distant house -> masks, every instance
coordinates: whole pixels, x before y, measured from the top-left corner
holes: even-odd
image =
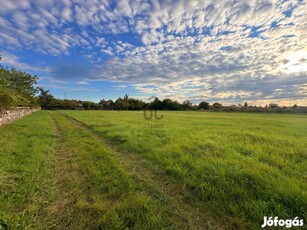
[[[107,106],[111,106],[113,103],[113,101],[111,100],[109,100],[105,102],[106,107]]]
[[[101,108],[105,110],[112,110],[114,105],[114,102],[111,100],[106,100],[108,101],[102,100],[99,102]]]
[[[75,108],[81,110],[84,109],[83,105],[83,101],[79,100],[76,101],[77,107]]]

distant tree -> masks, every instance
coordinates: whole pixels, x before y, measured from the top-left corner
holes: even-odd
[[[213,102],[213,106],[212,104],[213,108],[222,108],[223,107],[222,104],[221,104],[217,102],[215,102],[214,104]]]
[[[298,106],[299,105],[295,104],[294,103],[293,108],[297,108]]]
[[[123,101],[123,108],[124,110],[128,110],[129,108],[129,96],[126,94],[124,97],[122,103]]]
[[[122,98],[118,98],[115,102],[114,107],[114,109],[119,110],[123,110],[124,109],[123,100]]]
[[[269,106],[271,108],[278,108],[279,107],[278,104],[274,103],[270,103]]]
[[[204,101],[203,101],[199,103],[198,108],[199,109],[208,110],[209,108],[209,103]]]
[[[74,100],[70,100],[64,99],[66,100],[61,100],[62,104],[62,108],[65,109],[75,110],[77,107],[77,102]]]
[[[84,103],[83,101],[83,106],[85,110],[90,110],[95,108],[95,103],[90,101],[85,101]]]
[[[149,104],[148,108],[152,110],[159,110],[166,109],[164,106],[163,102],[159,100],[160,99],[156,97],[153,102],[149,103]]]
[[[181,110],[183,109],[183,105],[176,101],[172,101],[171,99],[167,98],[162,101],[162,103],[160,100],[156,100],[152,103],[155,104],[155,108],[153,109],[160,110]],[[187,101],[186,101],[185,105],[187,109],[187,107],[191,107]]]
[[[52,103],[54,99],[53,94],[52,96],[49,90],[45,90],[41,87],[38,87],[38,89],[40,93],[40,95],[38,97],[38,101],[42,108],[43,109],[50,109],[52,107]]]
[[[192,109],[191,107],[192,110],[197,110],[198,109],[198,105],[194,105],[196,104],[192,105]]]
[[[124,98],[119,98],[113,103],[114,102],[110,100],[108,101],[103,101],[99,102],[105,105],[109,105],[110,107],[106,109],[110,109],[111,108],[117,110],[140,110],[144,108],[145,108],[146,103],[142,101],[137,99],[131,98],[130,99],[128,95],[125,95]],[[150,104],[146,105],[149,106],[149,105]],[[105,110],[105,107],[104,108]]]
[[[128,109],[131,110],[140,110],[144,108],[145,104],[143,101],[131,98],[129,98],[129,105]]]
[[[165,110],[172,110],[172,106],[173,102],[171,99],[167,98],[163,100],[162,103],[162,109]]]
[[[182,110],[183,108],[182,104],[178,103],[180,102],[174,101],[173,102],[171,108],[171,110]]]
[[[244,104],[244,107],[248,107],[248,103],[246,101]]]
[[[191,110],[193,105],[189,100],[187,100],[183,102],[182,106],[183,110]]]
[[[127,94],[123,97],[125,98],[118,98],[115,102],[114,108],[118,110],[128,110],[129,108],[129,98]]]

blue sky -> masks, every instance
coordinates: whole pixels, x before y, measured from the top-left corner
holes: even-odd
[[[263,105],[272,102],[286,105],[295,104],[307,105],[307,9],[306,2],[302,0],[252,0],[248,1],[232,0],[176,0],[123,0],[119,1],[99,0],[0,0],[0,53],[2,57],[2,65],[13,66],[39,76],[39,85],[51,91],[56,97],[86,100],[115,99],[125,94],[145,100],[153,95],[163,98],[167,97],[178,101],[189,100],[195,103],[205,100],[211,102],[217,101],[226,104],[235,104],[247,101],[251,104]]]

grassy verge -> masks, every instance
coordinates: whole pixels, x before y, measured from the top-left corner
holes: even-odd
[[[48,200],[41,199],[47,188],[49,175],[49,169],[53,156],[52,152],[54,145],[54,132],[47,112],[37,112],[31,115],[16,121],[11,124],[0,127],[0,182],[0,227],[12,229],[24,229],[31,226],[43,206],[47,205]]]
[[[307,200],[306,170],[307,129],[307,116],[263,114],[235,114],[184,112],[162,112],[164,116],[161,121],[146,121],[141,112],[106,112],[94,111],[88,112],[68,111],[64,113],[74,118],[89,126],[94,131],[114,144],[120,146],[122,150],[141,155],[163,168],[166,174],[184,184],[199,197],[208,208],[215,210],[216,214],[228,220],[228,224],[234,228],[259,228],[264,216],[277,216],[284,219],[292,219],[297,216],[306,220]]]

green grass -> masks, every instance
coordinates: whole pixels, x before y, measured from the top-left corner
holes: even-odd
[[[49,174],[48,168],[49,168],[53,158],[52,153],[54,145],[54,132],[46,111],[39,113],[35,113],[31,116],[14,122],[13,124],[0,127],[0,181],[0,226],[9,226],[9,229],[24,229],[28,224],[37,214],[46,201],[39,199],[44,192]]]
[[[284,219],[299,217],[306,223],[307,201],[307,162],[307,116],[293,115],[196,112],[157,112],[164,115],[162,120],[145,120],[142,112],[102,111],[66,111],[54,112],[40,111],[8,125],[0,126],[0,229],[7,226],[11,229],[148,229],[259,229],[264,216],[277,216]]]
[[[66,155],[62,161],[69,159],[69,162],[57,162],[61,169],[65,171],[64,175],[60,173],[60,183],[65,184],[61,188],[58,195],[58,202],[53,206],[55,217],[53,225],[58,226],[60,230],[68,226],[72,229],[96,229],[99,227],[103,229],[123,229],[127,228],[142,229],[160,229],[164,228],[177,229],[181,228],[185,225],[184,220],[179,219],[169,208],[150,196],[144,191],[139,192],[137,187],[117,162],[112,157],[106,148],[105,148],[87,131],[75,125],[59,114],[53,114],[62,134],[60,146],[60,156]]]
[[[102,112],[96,111],[88,112],[68,111],[64,113],[82,122],[115,145],[119,145],[121,149],[142,156],[158,165],[171,177],[186,185],[191,191],[195,192],[201,201],[220,216],[228,220],[231,227],[250,227],[257,228],[265,216],[278,216],[285,219],[298,216],[306,221],[307,203],[307,189],[306,178],[307,165],[306,161],[307,151],[307,117],[298,115],[252,114],[225,113],[185,112],[160,112],[165,116],[159,121],[149,121],[144,119],[142,112]]]
[[[0,201],[1,205],[0,216],[0,227],[11,229],[124,229],[184,229],[189,228],[187,219],[161,199],[160,195],[149,189],[139,186],[112,157],[110,150],[106,149],[90,132],[77,126],[61,115],[54,112],[49,113],[44,111],[39,112],[1,128],[1,134],[0,144],[5,147],[1,148],[0,185]]]

